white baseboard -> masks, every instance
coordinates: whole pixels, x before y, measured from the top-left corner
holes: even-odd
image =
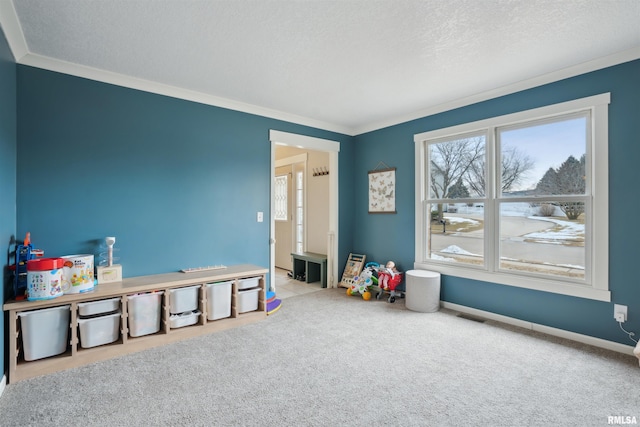
[[[598,347],[633,356],[634,346],[626,345],[602,339],[555,328],[530,322],[469,307],[452,303],[441,301],[441,306],[448,309],[473,315],[479,317],[504,323],[547,334]]]
[[[4,391],[6,384],[6,375],[3,375],[2,379],[0,381],[0,397],[1,397]]]

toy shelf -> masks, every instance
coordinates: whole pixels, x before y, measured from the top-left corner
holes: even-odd
[[[206,270],[186,274],[181,272],[126,278],[119,282],[99,285],[91,292],[66,295],[50,300],[32,301],[9,301],[3,305],[3,310],[8,312],[9,322],[8,348],[9,352],[8,383],[10,383],[91,363],[198,336],[232,328],[255,322],[266,318],[266,281],[265,276],[268,270],[254,265],[245,264],[214,270]],[[36,360],[25,361],[22,343],[19,312],[70,305],[69,327],[66,351],[61,354]],[[78,303],[97,301],[116,297],[120,297],[120,323],[118,339],[114,342],[83,349],[80,344],[78,320]],[[129,303],[128,296],[152,291],[163,291],[160,304],[160,328],[158,332],[135,337],[130,336]],[[177,328],[171,328],[169,320],[170,316],[170,299],[167,291],[171,289],[199,285],[198,298],[199,318],[195,324]],[[230,317],[213,320],[207,319],[207,294],[204,288],[207,284],[232,280],[231,311]],[[257,310],[240,313],[236,306],[239,279],[259,277],[259,286]]]

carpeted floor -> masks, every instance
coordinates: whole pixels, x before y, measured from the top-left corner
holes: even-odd
[[[405,309],[403,299],[394,304],[346,296],[343,288],[325,290],[285,299],[280,310],[261,322],[9,385],[0,399],[0,426],[381,426],[607,426],[610,416],[640,417],[639,368],[636,358],[489,321],[482,323],[458,317],[455,312],[417,313]]]

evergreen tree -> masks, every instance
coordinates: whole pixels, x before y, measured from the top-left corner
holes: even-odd
[[[586,171],[585,167],[586,161],[585,155],[581,156],[580,161],[571,155],[556,169],[550,167],[536,186],[536,193],[542,195],[579,195],[585,193],[586,185]],[[556,202],[555,205],[559,206],[568,219],[573,220],[577,219],[584,211],[584,203],[580,202]]]
[[[538,183],[535,190],[535,194],[546,195],[552,195],[556,194],[559,188],[558,179],[558,174],[554,168],[549,168]]]
[[[453,199],[460,198],[467,198],[471,196],[467,188],[464,184],[461,178],[459,178],[454,185],[450,187],[448,197]]]

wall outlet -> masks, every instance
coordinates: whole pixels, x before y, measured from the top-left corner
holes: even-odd
[[[257,222],[263,222],[263,212],[257,212]]]
[[[614,304],[614,319],[619,322],[625,322],[627,319],[627,306],[624,305]]]

